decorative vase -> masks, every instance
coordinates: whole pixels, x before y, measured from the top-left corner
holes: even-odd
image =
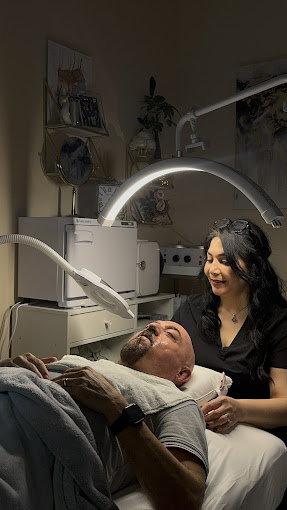
[[[71,124],[70,107],[70,105],[69,100],[67,95],[65,99],[61,110],[61,114],[63,119],[66,125],[67,124]]]
[[[130,175],[134,174],[143,168],[149,165],[149,162],[147,156],[147,149],[145,148],[137,148],[133,164],[132,165],[130,171]]]

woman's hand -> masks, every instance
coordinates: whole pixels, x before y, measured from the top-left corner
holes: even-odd
[[[237,423],[241,421],[241,414],[240,405],[239,401],[230,397],[224,396],[220,396],[203,405],[201,409],[204,415],[207,427],[212,430],[218,432],[223,432],[234,426]]]
[[[49,373],[46,367],[46,363],[47,364],[57,361],[57,357],[52,357],[44,358],[40,359],[30,353],[26,353],[13,358],[9,358],[4,360],[0,362],[0,367],[9,367],[24,368],[29,370],[33,372],[41,378],[50,379]]]
[[[90,367],[77,367],[66,370],[68,371],[52,380],[63,387],[76,401],[97,412],[104,414],[110,423],[116,420],[120,415],[124,407],[125,407],[129,404],[122,395],[100,374]]]

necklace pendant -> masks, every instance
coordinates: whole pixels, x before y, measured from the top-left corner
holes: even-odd
[[[234,314],[232,318],[232,321],[234,324],[238,322],[237,321],[235,314]]]

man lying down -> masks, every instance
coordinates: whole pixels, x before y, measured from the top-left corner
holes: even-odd
[[[29,353],[0,362],[0,493],[1,509],[10,510],[68,510],[116,509],[112,494],[138,481],[151,499],[157,510],[196,510],[201,508],[208,466],[204,419],[196,403],[177,388],[189,379],[195,362],[191,339],[182,326],[170,321],[158,321],[150,324],[142,331],[137,333],[123,346],[118,363],[102,360],[93,363],[94,369],[87,365],[89,361],[77,356],[64,356],[60,362],[53,358],[39,359]]]

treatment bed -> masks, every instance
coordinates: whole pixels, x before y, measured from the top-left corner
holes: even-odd
[[[281,501],[287,484],[287,448],[281,440],[266,431],[247,425],[239,424],[226,433],[220,434],[206,429],[206,436],[208,445],[209,467],[209,472],[206,482],[206,490],[202,510],[275,510]],[[190,394],[201,405],[215,397],[228,392],[228,388],[232,383],[231,379],[220,373],[196,365],[190,381],[181,388]],[[120,510],[154,510],[154,506],[139,486],[135,486],[115,495],[114,500]]]
[[[217,434],[207,429],[206,433],[208,448],[210,469],[206,484],[206,490],[202,510],[275,510],[282,499],[287,482],[287,457],[286,448],[282,441],[267,432],[245,425],[238,425],[228,434]],[[120,510],[154,510],[154,506],[139,486],[135,486],[115,495],[114,500]]]

